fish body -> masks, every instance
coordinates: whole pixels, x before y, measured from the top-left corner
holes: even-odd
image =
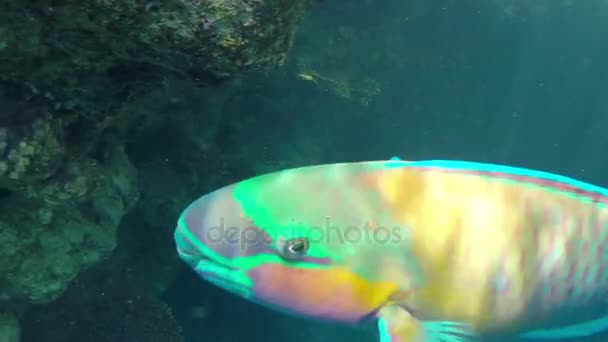
[[[491,164],[444,160],[412,161],[389,160],[312,166],[280,171],[252,178],[221,188],[194,201],[181,215],[174,233],[178,254],[203,278],[227,290],[274,309],[307,317],[359,325],[371,320],[376,321],[380,342],[468,342],[496,336],[539,338],[557,338],[587,335],[608,328],[608,313],[601,305],[608,296],[608,190],[556,174]]]

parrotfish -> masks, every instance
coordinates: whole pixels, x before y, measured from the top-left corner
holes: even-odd
[[[230,292],[279,311],[308,318],[360,326],[373,326],[380,342],[462,342],[481,341],[487,338],[561,338],[592,335],[608,328],[608,307],[604,306],[608,293],[608,189],[551,173],[496,164],[443,160],[406,161],[388,160],[317,165],[284,170],[258,176],[225,186],[201,197],[188,206],[179,217],[174,237],[179,256],[204,279]]]

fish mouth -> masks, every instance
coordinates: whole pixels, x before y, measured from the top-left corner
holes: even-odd
[[[175,238],[176,246],[179,257],[191,267],[200,277],[209,282],[228,291],[247,297],[251,295],[252,282],[243,270],[229,264],[219,256],[214,254],[210,249],[199,246],[192,242],[189,231],[183,229],[178,226],[175,232]]]
[[[242,296],[249,297],[251,287],[249,284],[248,278],[243,271],[230,267],[209,259],[201,259],[197,265],[195,270],[200,277],[217,286],[228,291]]]

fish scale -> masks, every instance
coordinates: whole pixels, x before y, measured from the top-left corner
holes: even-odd
[[[537,284],[534,288],[530,307],[534,309],[530,314],[547,314],[557,309],[566,308],[583,308],[593,303],[592,301],[605,296],[608,288],[608,273],[605,268],[608,263],[608,255],[604,253],[606,242],[606,228],[608,224],[608,215],[604,203],[588,202],[583,210],[569,215],[559,208],[547,209],[542,214],[542,223],[548,224],[549,228],[544,230],[538,245],[538,254],[535,270],[537,277]],[[593,212],[589,219],[585,220],[585,210]]]
[[[525,222],[520,226],[512,227],[512,238],[516,241],[528,241],[528,244],[514,249],[506,246],[496,270],[492,276],[493,284],[490,294],[495,310],[492,315],[499,321],[507,321],[527,311],[527,317],[545,317],[558,309],[567,308],[579,309],[594,304],[595,300],[606,296],[608,287],[608,274],[605,270],[608,263],[608,255],[604,254],[608,224],[608,215],[605,204],[607,200],[604,195],[578,186],[549,179],[520,177],[500,172],[466,171],[453,169],[449,172],[472,174],[500,182],[513,183],[530,187],[532,195],[528,200],[523,200]],[[534,192],[541,188],[545,196],[548,190],[553,194],[549,204],[534,200]],[[571,201],[578,210],[572,210],[559,201]],[[508,263],[520,264],[509,271]],[[529,294],[525,293],[524,288],[530,290]],[[557,205],[551,201],[556,201],[562,204]],[[524,283],[532,282],[530,287]],[[543,227],[539,232],[534,230]]]

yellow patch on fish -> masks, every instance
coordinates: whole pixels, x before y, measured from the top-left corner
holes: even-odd
[[[390,281],[370,281],[352,272],[347,268],[343,267],[321,268],[287,268],[279,264],[265,265],[262,271],[267,275],[260,275],[270,280],[266,285],[269,291],[278,293],[288,291],[299,294],[298,298],[291,298],[299,306],[315,306],[319,303],[325,303],[337,305],[334,309],[342,312],[361,313],[369,312],[383,305],[387,298],[398,290],[397,284]],[[317,284],[324,284],[318,287]]]

